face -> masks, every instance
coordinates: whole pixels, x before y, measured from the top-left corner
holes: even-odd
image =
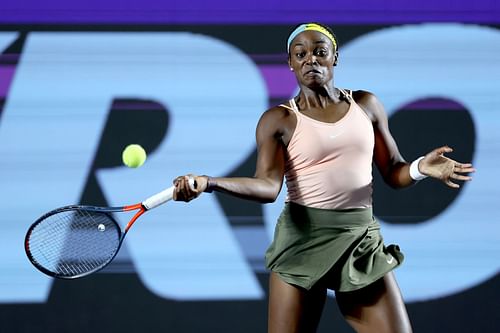
[[[333,77],[333,66],[336,65],[338,54],[335,50],[332,42],[328,37],[321,33],[313,30],[309,30],[301,33],[293,40],[290,46],[289,63],[290,67],[294,72],[299,83],[309,87],[313,87],[325,85],[331,81]]]

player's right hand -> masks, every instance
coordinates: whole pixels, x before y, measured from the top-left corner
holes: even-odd
[[[181,201],[188,202],[196,198],[206,189],[208,177],[206,176],[198,176],[191,174],[187,174],[187,175],[176,177],[173,182],[175,189],[173,195],[173,200],[177,201]],[[194,183],[192,186],[189,182],[190,177],[194,179]]]

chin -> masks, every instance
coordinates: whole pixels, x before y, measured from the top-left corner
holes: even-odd
[[[304,85],[310,88],[319,88],[324,86],[328,83],[323,80],[318,78],[319,79],[313,80],[306,80],[304,83]]]

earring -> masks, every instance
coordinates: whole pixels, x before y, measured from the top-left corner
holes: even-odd
[[[290,68],[290,71],[294,71],[293,68]]]

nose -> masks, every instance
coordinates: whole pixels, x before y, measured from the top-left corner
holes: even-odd
[[[313,64],[317,64],[317,59],[316,55],[312,54],[310,54],[307,59],[307,63],[311,65]]]

